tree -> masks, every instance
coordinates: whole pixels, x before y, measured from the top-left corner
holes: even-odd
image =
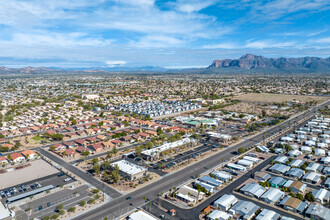
[[[245,153],[246,150],[244,148],[240,147],[238,150],[238,154],[242,154]]]
[[[136,146],[138,147],[135,147],[135,153],[139,158],[141,156],[142,150],[140,146]]]
[[[92,162],[94,165],[98,163],[99,161],[99,159],[98,158],[94,158],[93,157]]]
[[[112,152],[116,157],[116,155],[118,152],[117,148],[115,146],[112,150]]]
[[[50,216],[45,216],[44,215],[43,220],[50,220],[51,219]]]
[[[104,161],[101,165],[102,169],[105,170],[109,169],[110,168],[110,164],[109,161],[105,160],[107,161]]]
[[[112,152],[108,151],[107,152],[107,157],[109,160],[112,156]]]
[[[76,207],[70,207],[68,210],[68,212],[70,212],[74,213],[76,209]]]
[[[299,193],[297,193],[296,196],[297,199],[302,200],[304,199],[303,195]]]
[[[83,151],[82,154],[84,156],[89,156],[90,155],[90,151]]]
[[[311,192],[309,192],[305,194],[305,199],[310,202],[314,202],[315,200],[315,198]]]
[[[13,157],[9,154],[7,157],[8,160],[10,161],[12,158]]]
[[[94,200],[93,198],[87,201],[89,202],[86,203],[90,204],[93,204],[95,202],[95,198]]]
[[[94,173],[97,175],[101,174],[100,173],[100,166],[97,164],[96,163],[93,167]]]
[[[63,204],[59,204],[57,207],[57,210],[61,210],[65,207],[64,206]]]
[[[50,151],[54,151],[55,150],[55,146],[50,146],[49,149]]]

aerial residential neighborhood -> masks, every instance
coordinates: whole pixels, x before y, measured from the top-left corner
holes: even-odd
[[[0,220],[268,220],[330,220],[330,1],[322,0],[221,0],[58,0],[54,1],[28,0],[0,0],[0,127]]]

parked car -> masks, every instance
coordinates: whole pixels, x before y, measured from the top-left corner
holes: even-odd
[[[67,177],[69,178],[64,179],[64,182],[67,182],[71,180],[73,178]]]

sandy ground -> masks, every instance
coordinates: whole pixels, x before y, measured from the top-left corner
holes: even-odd
[[[290,115],[296,113],[292,110],[287,110],[283,111],[283,110],[270,109],[269,106],[264,106],[254,103],[244,103],[242,102],[240,103],[224,107],[223,110],[234,112],[240,112],[244,113],[260,115],[262,114],[262,110],[265,110],[267,115],[279,114],[284,115]]]
[[[31,166],[21,169],[13,171],[0,174],[0,187],[1,191],[2,189],[10,187],[16,185],[30,181],[57,173],[58,172],[60,172],[55,168],[50,165],[46,162],[40,159],[35,161],[30,162]]]
[[[248,93],[250,94],[246,94],[232,97],[235,100],[247,101],[256,102],[263,102],[267,103],[276,102],[281,102],[297,100],[304,102],[311,101],[315,101],[322,102],[327,100],[328,99],[327,97],[313,96],[292,95],[280,94],[260,93]]]

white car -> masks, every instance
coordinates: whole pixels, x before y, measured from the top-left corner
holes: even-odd
[[[69,178],[64,179],[64,182],[67,182],[71,180],[72,178],[69,177]]]

